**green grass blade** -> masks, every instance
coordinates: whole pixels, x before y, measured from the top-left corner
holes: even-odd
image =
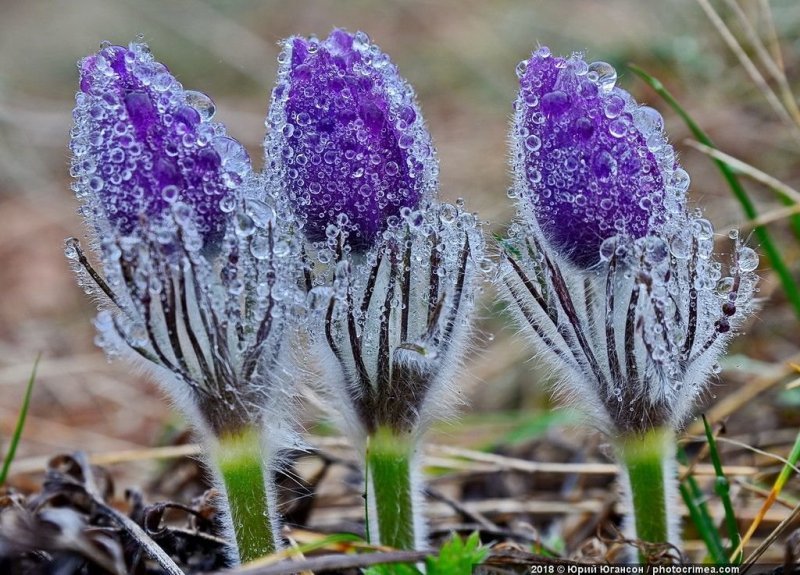
[[[758,226],[753,230],[773,269],[779,278],[787,297],[795,311],[796,315],[800,318],[800,289],[767,230],[764,226]],[[709,147],[716,148],[712,140],[682,107],[660,81],[634,65],[628,67],[662,97],[666,102],[682,119],[698,141]],[[746,217],[751,220],[756,218],[758,214],[755,206],[733,170],[725,163],[716,159],[712,159],[720,171],[723,177],[741,206]]]
[[[14,433],[11,439],[8,450],[4,459],[2,470],[0,472],[0,487],[4,484],[6,480],[16,453],[17,448],[21,438],[28,412],[37,370],[41,354],[39,354],[36,359],[28,382],[20,412]]]
[[[792,230],[796,238],[800,241],[800,214],[796,214],[789,217],[789,222]],[[784,206],[790,207],[795,205],[795,203],[792,199],[782,195],[778,195],[779,199]]]
[[[690,517],[698,532],[705,543],[710,557],[714,564],[728,564],[728,559],[719,532],[705,502],[705,496],[693,475],[688,475],[679,485],[680,493],[688,509]],[[688,459],[684,450],[679,448],[677,460],[684,465],[688,465]]]
[[[774,483],[767,498],[746,532],[740,543],[735,550],[733,554],[740,555],[744,546],[745,546],[763,520],[767,512],[777,499],[783,488],[791,477],[797,463],[800,458],[800,435],[799,433],[785,464]]]
[[[491,451],[497,449],[502,446],[518,446],[538,438],[546,434],[552,426],[563,426],[577,421],[576,413],[566,410],[557,410],[541,412],[518,423],[499,440],[492,443],[487,450]]]
[[[725,522],[729,537],[731,541],[731,550],[738,549],[741,541],[741,537],[738,528],[738,524],[730,497],[729,491],[730,485],[722,466],[713,432],[704,414],[702,415],[706,436],[708,441],[710,457],[715,471],[716,478],[715,487],[715,491],[720,498],[722,502],[725,514]],[[743,555],[740,553],[731,559],[738,564],[742,561]]]

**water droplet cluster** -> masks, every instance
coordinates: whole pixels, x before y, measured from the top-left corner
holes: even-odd
[[[603,240],[621,234],[636,239],[653,232],[664,220],[668,212],[681,212],[689,177],[676,164],[674,151],[664,137],[662,117],[654,109],[638,105],[627,92],[615,86],[617,76],[613,67],[603,62],[587,63],[579,53],[567,58],[555,57],[543,46],[516,67],[521,89],[515,104],[515,117],[512,135],[514,167],[516,182],[513,194],[532,204],[537,219],[549,242],[577,266],[588,267],[596,264],[598,251]]]
[[[450,376],[460,359],[466,334],[470,331],[472,312],[480,278],[490,268],[480,227],[475,215],[464,210],[461,200],[455,206],[434,201],[414,209],[402,208],[399,216],[390,219],[379,240],[366,252],[347,249],[347,226],[330,228],[326,244],[317,255],[322,255],[314,270],[314,285],[310,297],[326,305],[308,304],[317,311],[315,337],[333,353],[341,368],[340,377],[333,374],[324,378],[328,384],[345,388],[331,390],[330,395],[339,399],[343,410],[355,412],[354,418],[367,430],[383,425],[406,431],[419,428],[420,422],[439,418],[443,407],[435,397],[451,387]]]
[[[728,341],[754,309],[754,298],[757,288],[758,255],[734,234],[728,261],[714,256],[713,225],[698,212],[673,216],[662,226],[659,236],[649,235],[635,240],[623,234],[604,239],[599,250],[599,263],[587,270],[561,264],[531,217],[522,219],[512,226],[506,246],[509,260],[501,277],[507,296],[521,312],[522,321],[540,349],[560,369],[568,393],[590,398],[583,407],[595,405],[593,416],[610,431],[645,430],[658,425],[680,426],[691,412]]]
[[[99,243],[103,274],[99,285],[95,273],[82,259],[76,239],[68,240],[65,251],[88,291],[112,300],[113,305],[104,306],[95,322],[98,330],[97,342],[110,356],[135,354],[170,373],[180,383],[179,397],[190,391],[205,424],[216,433],[259,420],[266,408],[282,402],[280,367],[288,334],[304,314],[305,294],[298,288],[303,270],[300,237],[284,222],[292,222],[291,212],[274,198],[265,197],[262,180],[255,178],[237,190],[236,205],[213,254],[203,249],[198,234],[193,232],[193,211],[186,203],[171,211],[170,226],[164,225],[150,235],[100,238]],[[176,394],[176,390],[165,385],[169,393]]]
[[[71,135],[73,190],[85,204],[84,213],[91,219],[101,219],[109,223],[116,233],[127,235],[141,234],[143,222],[158,221],[179,203],[190,207],[197,231],[203,240],[218,239],[225,226],[225,215],[221,204],[251,171],[248,154],[240,144],[227,136],[223,125],[212,122],[214,103],[204,94],[184,89],[163,64],[154,60],[147,46],[139,42],[126,47],[109,45],[79,63],[80,85],[73,114],[74,126]]]
[[[387,227],[389,217],[399,217],[402,208],[414,209],[435,189],[438,169],[433,147],[411,87],[400,77],[394,64],[363,32],[352,34],[335,29],[325,41],[295,37],[285,40],[279,59],[279,72],[267,121],[268,134],[265,143],[269,171],[290,196],[296,210],[302,217],[307,237],[313,242],[326,242],[328,227],[344,216],[349,230],[348,242],[355,249],[367,249]]]

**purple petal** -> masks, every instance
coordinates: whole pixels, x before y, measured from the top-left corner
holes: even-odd
[[[389,218],[399,215],[404,208],[413,209],[434,189],[438,169],[429,135],[425,127],[412,89],[399,75],[394,64],[362,33],[351,34],[338,28],[324,41],[295,37],[286,40],[279,60],[281,64],[268,119],[269,132],[265,146],[271,169],[289,195],[296,212],[303,217],[307,237],[313,242],[324,241],[331,225],[345,227],[352,248],[366,248],[387,228]]]
[[[226,136],[223,126],[209,121],[213,112],[213,105],[206,95],[185,90],[163,65],[154,60],[144,44],[132,43],[130,47],[108,46],[79,63],[80,82],[71,147],[75,156],[73,161],[74,189],[110,222],[116,231],[123,235],[139,234],[143,222],[160,218],[169,212],[170,204],[180,201],[190,207],[198,230],[206,240],[219,236],[227,219],[219,204],[250,172],[249,160],[241,145]],[[226,161],[231,154],[236,161]]]
[[[518,67],[520,90],[515,106],[516,113],[512,136],[515,150],[514,162],[520,194],[531,203],[539,226],[551,244],[576,265],[588,268],[599,261],[599,247],[606,238],[620,235],[634,240],[657,231],[671,210],[679,210],[686,187],[671,186],[676,165],[673,151],[663,135],[663,122],[655,110],[637,105],[627,92],[614,86],[617,74],[610,65],[599,62],[588,65],[579,54],[566,59],[551,56],[547,48],[541,48]]]

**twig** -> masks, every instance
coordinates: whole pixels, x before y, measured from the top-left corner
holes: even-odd
[[[731,438],[721,437],[715,437],[716,441],[718,442],[730,444],[777,461],[785,465],[789,465],[796,473],[800,474],[800,470],[794,465],[790,463],[787,459],[775,454],[766,451],[737,440]],[[702,436],[691,436],[690,439],[697,441],[701,441],[705,438]]]
[[[800,126],[800,110],[797,105],[786,76],[782,69],[772,57],[753,26],[736,0],[725,0],[728,5],[737,17],[748,40],[756,52],[762,64],[777,83],[780,89],[784,105],[787,110],[794,120],[797,125]]]
[[[85,453],[78,452],[68,457],[79,466],[82,476],[81,489],[91,500],[97,510],[119,525],[143,550],[146,554],[154,560],[165,570],[168,575],[185,575],[184,573],[165,551],[132,519],[106,503],[101,492],[98,488],[91,471],[89,461]],[[65,476],[59,480],[69,483],[74,480]],[[57,466],[56,462],[59,458],[51,459],[51,467]],[[55,472],[56,476],[63,475],[59,472]]]
[[[770,534],[753,552],[748,558],[742,566],[740,572],[742,575],[748,571],[763,554],[783,533],[800,515],[800,503],[793,510]]]
[[[427,450],[428,454],[435,453],[468,459],[474,461],[494,464],[497,470],[510,470],[528,473],[549,473],[572,474],[609,475],[615,475],[620,470],[616,464],[593,463],[553,463],[529,461],[495,454],[476,451],[462,448],[439,445],[430,445]],[[752,475],[758,472],[757,468],[750,466],[728,466],[724,468],[726,474],[735,475]],[[695,475],[714,475],[713,466],[707,465],[698,465],[695,471]]]
[[[455,511],[465,517],[473,520],[479,525],[482,530],[496,532],[500,531],[499,526],[487,519],[482,513],[469,509],[456,500],[449,497],[431,486],[427,486],[425,489],[426,494],[431,498],[439,501],[449,506]]]
[[[423,560],[431,553],[422,551],[392,551],[388,552],[344,555],[330,555],[297,561],[283,561],[277,564],[267,566],[243,567],[236,571],[235,575],[289,575],[304,571],[323,572],[328,571],[358,568],[381,564],[400,563],[415,563]],[[225,573],[232,575],[230,571],[225,572],[218,572],[218,575]]]
[[[776,209],[765,213],[756,218],[747,221],[738,226],[729,226],[723,230],[726,232],[735,229],[741,231],[761,226],[785,219],[795,215],[800,214],[800,203],[790,206]]]
[[[761,16],[767,31],[769,47],[772,51],[772,55],[781,72],[785,74],[785,66],[776,28],[771,8],[768,0],[759,0],[759,7],[761,11]]]
[[[165,551],[157,544],[131,519],[98,499],[93,497],[95,503],[103,512],[120,525],[120,527],[142,547],[147,555],[157,562],[169,575],[185,575],[184,573]]]
[[[717,149],[705,145],[693,139],[686,139],[683,143],[711,157],[723,162],[733,169],[754,180],[763,184],[796,203],[800,203],[800,192],[774,177],[743,161]]]
[[[725,42],[737,58],[742,66],[778,116],[795,129],[796,136],[798,127],[793,121],[792,117],[783,106],[779,99],[748,55],[747,55],[738,41],[708,0],[696,0],[713,24]]]
[[[770,372],[751,381],[736,392],[718,402],[705,413],[711,421],[721,421],[744,405],[749,403],[762,393],[770,389],[795,372],[790,366],[791,363],[800,361],[800,353],[786,359],[786,363],[780,365]],[[687,427],[686,433],[690,435],[700,435],[703,431],[702,421],[696,421]],[[730,470],[726,469],[726,474],[731,474]]]
[[[740,478],[738,478],[735,483],[744,490],[754,493],[766,499],[770,494],[770,490],[760,487]],[[775,502],[787,509],[791,510],[794,508],[794,504],[781,497],[776,497]]]
[[[544,473],[598,475],[614,475],[618,473],[618,465],[607,463],[560,463],[538,462],[461,448],[432,444],[426,447],[425,465],[460,470],[466,469],[487,472],[509,470],[525,473]],[[96,465],[106,465],[131,462],[197,456],[201,451],[200,446],[195,444],[126,450],[89,454],[89,461]],[[18,459],[14,465],[15,474],[37,473],[46,469],[49,458],[41,457]],[[308,442],[316,448],[339,448],[346,449],[350,447],[345,441],[339,438],[313,438]],[[758,474],[759,469],[751,466],[725,466],[725,474],[747,476]],[[695,469],[695,475],[714,475],[714,470],[710,465],[702,464]],[[485,464],[476,467],[470,463]]]

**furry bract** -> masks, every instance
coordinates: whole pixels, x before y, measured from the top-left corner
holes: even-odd
[[[688,174],[680,167],[663,131],[663,120],[654,109],[638,105],[627,92],[615,86],[616,72],[603,62],[588,63],[578,54],[565,58],[552,56],[547,48],[541,48],[518,67],[521,88],[515,102],[512,135],[513,191],[519,213],[507,239],[501,284],[541,355],[552,364],[560,382],[558,389],[568,399],[581,402],[587,414],[610,433],[669,426],[677,428],[686,420],[734,331],[752,310],[758,257],[732,233],[730,255],[724,263],[715,255],[712,223],[687,207]]]

